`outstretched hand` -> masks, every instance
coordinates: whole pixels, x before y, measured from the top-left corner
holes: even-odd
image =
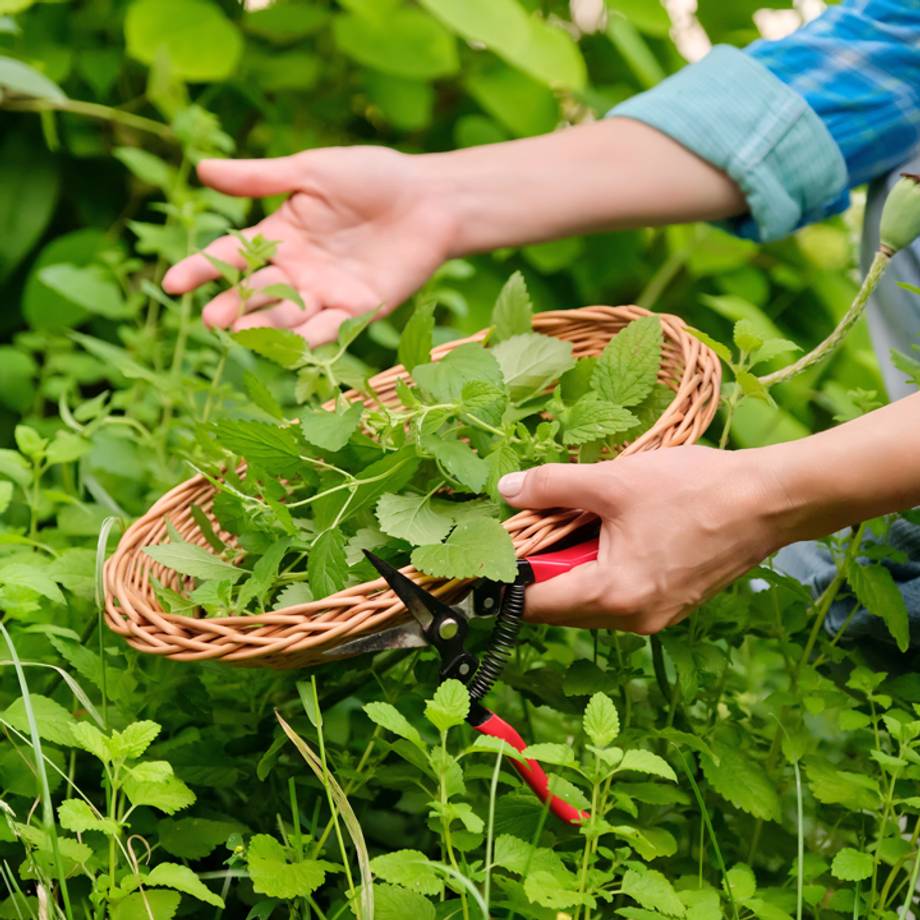
[[[590,465],[551,464],[503,477],[498,485],[507,502],[517,508],[579,508],[596,512],[602,519],[598,560],[526,589],[526,614],[529,620],[557,625],[615,629],[644,635],[656,633],[688,616],[702,602],[754,566],[785,541],[777,532],[776,515],[786,499],[781,488],[754,451],[726,452],[692,445],[656,451]]]
[[[251,197],[286,194],[290,196],[279,209],[243,233],[250,237],[258,233],[279,243],[271,264],[253,275],[249,285],[257,291],[244,306],[235,290],[222,291],[207,304],[202,317],[208,325],[237,330],[257,326],[293,329],[314,346],[334,339],[342,321],[381,307],[384,313],[391,311],[420,286],[449,254],[451,221],[440,209],[430,183],[410,156],[375,146],[309,150],[292,156],[261,160],[204,160],[197,169],[202,182],[226,194]],[[219,276],[215,268],[200,252],[174,265],[163,279],[164,290],[172,294],[186,293]],[[237,239],[226,235],[204,249],[205,253],[242,268]],[[281,284],[297,289],[306,307],[258,293],[258,289]]]

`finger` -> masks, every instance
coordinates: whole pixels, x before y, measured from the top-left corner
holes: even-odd
[[[192,290],[204,283],[218,278],[221,274],[207,259],[206,254],[242,269],[245,264],[239,253],[239,242],[234,236],[224,236],[213,242],[202,251],[184,259],[169,269],[162,281],[163,290],[170,294],[182,294]]]
[[[316,314],[319,309],[317,305],[312,305],[304,297],[306,309],[291,301],[282,301],[264,309],[249,313],[233,322],[233,330],[238,331],[248,328],[268,327],[282,329],[289,329],[300,325],[304,325],[306,320]]]
[[[286,156],[266,159],[243,159],[235,160],[207,159],[200,162],[197,170],[199,178],[203,183],[224,193],[237,196],[258,197],[289,193],[298,187],[301,173],[296,156]]]
[[[526,590],[525,615],[528,620],[555,625],[571,625],[602,613],[595,586],[602,576],[597,562],[589,562],[542,582],[530,585]]]
[[[204,308],[202,315],[203,321],[210,327],[226,328],[238,320],[243,313],[258,309],[278,300],[276,296],[267,295],[256,290],[275,284],[289,284],[288,279],[284,272],[274,266],[269,266],[254,273],[247,281],[247,285],[256,291],[244,305],[236,288],[228,289],[215,296]]]
[[[306,322],[294,327],[294,331],[307,340],[312,348],[336,340],[339,328],[347,319],[351,318],[351,314],[343,309],[329,308],[324,308]]]
[[[556,463],[539,466],[527,471],[507,474],[499,481],[498,488],[505,500],[514,507],[539,509],[559,507],[597,510],[605,498],[606,486],[603,473],[606,464],[584,465]]]

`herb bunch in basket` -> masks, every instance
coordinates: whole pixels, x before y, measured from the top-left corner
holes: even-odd
[[[160,605],[171,614],[200,610],[211,617],[279,609],[326,596],[377,576],[361,552],[366,548],[400,565],[410,561],[423,572],[442,578],[477,578],[512,581],[516,571],[514,546],[500,520],[508,513],[495,488],[501,475],[550,461],[601,459],[651,427],[675,394],[658,381],[663,330],[656,316],[643,317],[628,324],[597,357],[574,358],[571,343],[532,331],[532,306],[522,277],[515,273],[502,290],[493,312],[493,325],[484,341],[460,344],[435,363],[430,361],[435,305],[421,302],[404,329],[398,353],[410,377],[396,381],[397,408],[384,406],[372,392],[339,394],[331,407],[304,409],[299,418],[289,419],[266,390],[248,406],[248,415],[215,420],[199,430],[199,441],[210,449],[211,465],[202,471],[217,489],[212,508],[216,526],[203,507],[190,508],[212,551],[187,542],[170,526],[170,541],[145,550],[153,559],[189,579],[182,593],[153,581]],[[287,366],[296,366],[287,347],[291,333],[256,328],[237,333],[237,341]],[[326,367],[299,344],[294,349],[312,374]],[[353,324],[344,334],[353,338],[360,326]]]

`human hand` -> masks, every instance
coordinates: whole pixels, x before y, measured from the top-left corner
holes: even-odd
[[[527,619],[557,625],[615,629],[644,635],[656,633],[684,618],[705,600],[754,566],[786,541],[779,521],[786,499],[782,488],[757,450],[729,452],[695,446],[659,450],[592,465],[551,464],[504,477],[498,485],[507,502],[517,508],[580,508],[596,512],[602,519],[598,560],[526,589]]]
[[[204,160],[197,169],[202,182],[226,194],[242,196],[291,195],[279,209],[245,232],[248,237],[257,234],[280,242],[270,265],[254,274],[248,283],[257,291],[244,306],[234,289],[217,294],[204,308],[203,319],[207,325],[237,330],[261,325],[294,330],[314,346],[334,339],[343,320],[381,308],[383,313],[391,311],[423,283],[450,253],[451,219],[439,205],[430,174],[417,167],[418,159],[382,147],[351,147],[308,150],[291,156],[264,160]],[[200,252],[172,266],[162,284],[167,293],[182,294],[218,277],[218,272]],[[204,249],[205,253],[242,268],[237,238],[225,235]],[[298,291],[306,307],[258,294],[258,289],[277,284],[289,285]]]

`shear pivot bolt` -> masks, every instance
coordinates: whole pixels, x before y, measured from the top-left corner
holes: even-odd
[[[459,667],[458,670],[461,676],[467,676],[470,672],[470,665],[466,663],[462,663]]]
[[[458,624],[456,620],[448,618],[441,623],[438,628],[438,633],[440,638],[446,640],[454,638],[458,632]]]

